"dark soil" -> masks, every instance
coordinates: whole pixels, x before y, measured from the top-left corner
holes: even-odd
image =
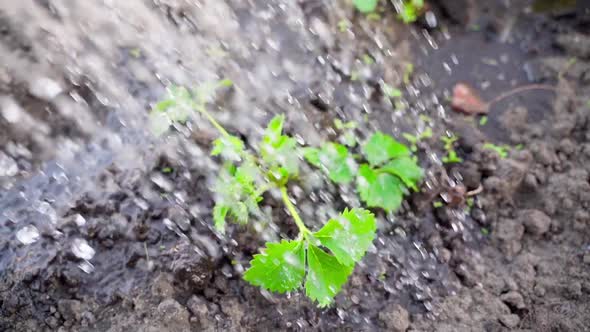
[[[300,37],[282,13],[272,17],[267,37],[288,46],[276,52],[268,45],[232,58],[230,64],[211,65],[212,71],[230,76],[244,70],[261,80],[218,98],[215,109],[229,129],[254,142],[269,113],[288,113],[288,131],[306,138],[311,144],[335,136],[329,127],[335,118],[361,121],[360,137],[376,128],[396,136],[424,125],[424,115],[429,116],[435,137],[421,143],[419,157],[428,174],[420,193],[413,195],[395,217],[376,210],[380,220],[377,240],[330,309],[319,309],[301,293],[279,295],[262,292],[240,278],[250,259],[267,240],[293,235],[292,223],[271,194],[264,203],[273,209],[273,221],[266,229],[231,226],[226,237],[212,231],[210,180],[219,164],[207,154],[214,132],[199,122],[176,128],[168,139],[157,140],[144,132],[140,118],[168,81],[184,84],[185,71],[203,66],[197,58],[193,64],[181,55],[190,51],[188,40],[201,47],[203,33],[228,41],[237,38],[185,5],[133,1],[139,16],[110,18],[111,8],[94,14],[106,23],[93,25],[100,33],[86,36],[60,3],[42,0],[23,5],[0,5],[0,52],[8,59],[0,69],[0,331],[264,331],[268,330],[377,331],[587,331],[590,324],[590,32],[590,9],[580,6],[547,13],[531,12],[529,0],[509,6],[465,1],[430,1],[430,8],[439,20],[434,28],[421,21],[409,27],[399,23],[388,6],[379,21],[370,21],[343,6],[314,1],[298,1],[294,14],[315,31],[309,39]],[[315,227],[344,206],[359,204],[351,188],[337,187],[311,175],[291,187],[303,216]],[[453,112],[447,99],[454,84],[462,81],[474,86],[486,101],[518,86],[541,83],[555,86],[556,91],[530,91],[502,100],[491,107],[487,124],[479,125],[479,119]],[[180,35],[171,42],[179,51],[158,62],[149,40],[131,39],[126,31],[141,14],[159,22],[144,29],[168,29]],[[256,41],[257,23],[267,2],[230,1],[216,9],[230,11],[244,30],[253,29],[244,44]],[[437,137],[451,131],[460,137],[457,149],[463,163],[441,165],[442,145]],[[383,99],[379,86],[381,79],[404,88],[406,111]],[[15,236],[25,225],[34,225],[40,234],[40,240],[25,246]],[[96,252],[88,262],[75,255],[75,245],[83,238]],[[276,88],[289,87],[289,97],[274,91],[262,70],[277,67]],[[78,52],[61,52],[46,34],[64,32],[63,40]],[[513,146],[506,159],[483,147],[485,141]],[[39,77],[51,77],[60,90],[34,88]],[[337,32],[338,15],[346,15],[352,23],[347,33]],[[407,62],[416,65],[410,82],[402,82]],[[27,20],[43,16],[45,23],[27,30]],[[165,60],[182,68],[163,76],[147,75],[171,69]],[[368,53],[376,62],[370,66],[356,60]],[[479,189],[484,189],[468,200],[457,193]],[[123,38],[104,46],[120,27]],[[440,208],[432,205],[443,197],[455,198]],[[300,77],[280,67],[300,67]],[[38,66],[42,71],[38,77],[25,70]],[[210,77],[205,68],[197,77]],[[94,63],[97,53],[106,61]]]

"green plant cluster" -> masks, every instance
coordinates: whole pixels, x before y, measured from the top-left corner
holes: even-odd
[[[335,125],[342,135],[344,144],[329,141],[320,147],[303,147],[292,137],[283,133],[285,117],[281,115],[275,116],[269,123],[261,140],[257,145],[257,153],[253,153],[240,138],[227,132],[205,108],[216,88],[231,86],[231,81],[224,80],[217,83],[198,88],[190,92],[186,88],[170,87],[168,98],[154,106],[150,117],[159,120],[166,118],[169,123],[188,120],[190,109],[200,113],[219,131],[220,137],[213,142],[212,155],[219,157],[224,161],[214,185],[215,201],[213,216],[215,228],[223,234],[227,221],[243,224],[262,215],[259,205],[265,192],[272,189],[280,191],[283,202],[300,231],[295,239],[267,243],[261,253],[254,256],[249,268],[244,275],[244,279],[252,284],[268,290],[282,293],[297,290],[303,285],[307,296],[318,303],[321,307],[329,305],[346,282],[356,263],[360,261],[376,236],[376,222],[374,214],[363,208],[346,209],[337,218],[330,220],[320,229],[314,232],[306,227],[288,193],[288,183],[298,178],[303,159],[322,170],[332,182],[341,184],[350,183],[356,178],[356,187],[362,200],[369,207],[376,207],[393,212],[399,207],[408,188],[416,190],[422,176],[422,171],[407,146],[380,132],[374,133],[360,148],[362,155],[358,163],[350,149],[358,148],[354,131],[356,124],[337,121]]]
[[[398,16],[404,23],[409,24],[414,22],[419,18],[420,12],[424,6],[424,0],[404,0],[400,2],[399,12]],[[377,8],[379,1],[377,0],[353,0],[353,4],[358,11],[365,14],[371,14],[375,12]]]
[[[442,158],[443,163],[461,163],[464,159],[460,158],[454,148],[455,143],[457,142],[459,138],[453,134],[452,133],[448,136],[443,136],[439,139],[444,143],[444,148],[447,154],[447,155]]]

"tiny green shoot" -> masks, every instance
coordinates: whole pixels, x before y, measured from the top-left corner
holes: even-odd
[[[353,3],[356,9],[362,13],[367,14],[375,11],[378,4],[378,0],[353,0]]]
[[[161,169],[162,173],[167,174],[169,174],[173,172],[173,169],[170,167],[165,167]]]
[[[381,20],[381,15],[379,13],[375,12],[371,12],[366,15],[366,18],[370,21],[377,21]]]
[[[418,144],[425,139],[430,138],[432,137],[433,133],[431,127],[426,127],[422,132],[417,135],[413,135],[408,133],[402,133],[402,137],[404,137],[410,144],[410,150],[415,153],[418,149]]]
[[[402,91],[386,83],[383,83],[383,87],[382,88],[385,95],[390,98],[401,98],[403,95]]]
[[[136,47],[137,48],[132,48],[129,52],[129,53],[133,58],[137,58],[136,59],[141,57],[142,53],[141,54],[141,49]]]
[[[424,0],[404,0],[402,2],[399,14],[399,18],[405,23],[408,24],[415,22],[417,20],[424,5]]]
[[[362,59],[363,63],[370,66],[370,65],[374,64],[375,60],[368,54],[363,54]]]
[[[494,143],[484,143],[483,148],[489,150],[494,151],[503,159],[507,157],[510,150],[510,146],[506,145],[501,145],[501,146],[493,144]]]
[[[358,125],[355,121],[343,122],[339,119],[334,119],[334,125],[335,129],[339,131],[340,133],[339,141],[343,144],[349,147],[355,147],[357,144],[357,138],[355,133],[355,129],[356,129]]]
[[[435,208],[439,208],[443,207],[443,203],[440,201],[434,201],[433,203],[433,207]]]
[[[486,116],[482,116],[479,121],[479,125],[482,126],[486,125],[488,121],[488,117]]]
[[[345,32],[349,29],[351,25],[349,21],[346,19],[340,19],[342,20],[338,21],[338,30],[341,32]]]
[[[409,85],[410,83],[411,76],[413,75],[414,71],[414,64],[412,63],[407,63],[403,74],[403,81],[405,85]]]
[[[426,123],[431,124],[435,121],[430,117],[424,114],[420,114],[419,117],[420,120]]]
[[[442,158],[443,163],[461,163],[463,160],[459,157],[454,149],[454,144],[458,141],[458,137],[451,133],[449,136],[443,136],[439,139],[444,143],[444,150],[446,151],[447,155]]]

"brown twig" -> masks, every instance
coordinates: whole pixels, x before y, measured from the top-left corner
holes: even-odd
[[[476,189],[469,191],[465,193],[465,196],[468,197],[474,196],[481,193],[483,191],[483,187],[480,183],[479,185]]]
[[[516,94],[532,90],[547,90],[557,92],[558,88],[551,85],[545,84],[532,84],[528,85],[521,86],[505,92],[497,96],[488,102],[486,104],[488,109],[494,104],[504,99]]]

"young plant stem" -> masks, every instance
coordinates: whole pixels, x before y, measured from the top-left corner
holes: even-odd
[[[287,188],[285,186],[281,186],[280,189],[282,196],[283,201],[294,220],[299,229],[300,233],[306,238],[308,234],[312,234],[309,230],[305,225],[302,220],[295,208],[295,207],[291,201],[289,196],[287,192]]]
[[[198,112],[205,116],[208,120],[223,136],[227,137],[231,136],[230,135],[215,119],[206,109],[204,106],[197,106],[196,108]]]

